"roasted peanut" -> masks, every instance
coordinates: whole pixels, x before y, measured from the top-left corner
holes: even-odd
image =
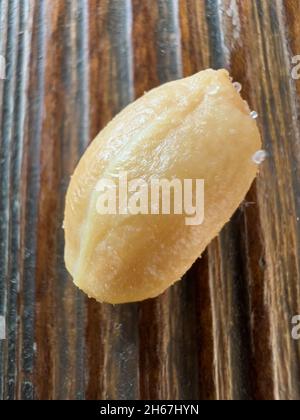
[[[252,157],[261,147],[259,131],[247,105],[231,82],[226,70],[206,70],[187,78],[165,84],[149,92],[128,106],[105,127],[91,144],[80,161],[71,180],[66,199],[65,218],[65,261],[76,285],[90,296],[102,302],[119,303],[141,300],[159,295],[183,275],[230,218],[243,199],[256,175],[258,167]],[[129,180],[140,179],[148,182],[152,179],[204,180],[204,222],[195,226],[185,223],[187,214],[126,214],[126,205],[123,214],[99,214],[97,207],[99,192],[97,186],[101,178],[116,178],[119,173],[126,173]]]

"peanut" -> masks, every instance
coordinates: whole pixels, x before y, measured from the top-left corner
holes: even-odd
[[[79,163],[70,182],[66,198],[65,217],[65,261],[76,285],[90,296],[102,302],[119,303],[138,301],[159,295],[183,275],[230,218],[246,194],[258,170],[258,166],[251,158],[261,146],[259,131],[247,105],[231,82],[226,70],[213,71],[209,69],[184,79],[168,83],[152,90],[128,106],[111,121],[98,135],[88,148]],[[201,225],[188,225],[184,222],[186,214],[159,215],[155,214],[98,214],[97,209],[97,184],[100,178],[114,177],[121,172],[126,172],[129,179],[141,178],[147,181],[154,177],[168,179],[204,179],[204,219]]]

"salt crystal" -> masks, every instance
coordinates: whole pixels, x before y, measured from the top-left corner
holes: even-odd
[[[261,164],[266,158],[267,156],[267,152],[264,150],[258,150],[257,153],[256,151],[252,157],[253,162],[257,164]]]
[[[240,93],[242,89],[242,85],[238,82],[234,82],[233,85],[237,92]]]

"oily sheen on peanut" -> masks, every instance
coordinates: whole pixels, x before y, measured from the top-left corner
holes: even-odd
[[[187,78],[165,84],[152,90],[128,106],[111,121],[98,135],[83,155],[71,179],[66,198],[65,215],[65,263],[77,286],[90,296],[101,302],[120,303],[138,301],[157,296],[181,278],[230,218],[245,196],[258,170],[258,166],[251,157],[261,148],[261,139],[256,123],[250,114],[250,109],[232,83],[227,71],[208,69]],[[96,207],[98,193],[96,187],[100,178],[115,176],[124,171],[130,179],[141,178],[146,181],[154,177],[161,179],[204,179],[204,221],[198,225],[186,225],[186,214],[99,214]]]

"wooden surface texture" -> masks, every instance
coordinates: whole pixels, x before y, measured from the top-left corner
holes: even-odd
[[[300,81],[292,78],[292,57],[300,54],[300,0],[0,0],[0,53],[6,59],[6,80],[0,80],[0,315],[6,319],[6,339],[0,341],[0,399],[300,399],[300,341],[291,339],[292,317],[300,312],[300,122],[299,103]],[[65,194],[72,171],[87,145],[115,114],[135,98],[161,83],[192,74],[207,67],[226,67],[243,86],[243,95],[259,115],[258,121],[268,158],[262,166],[261,174],[233,218],[179,283],[158,298],[140,303],[117,306],[100,304],[88,299],[73,286],[63,261],[64,238],[62,226]]]

